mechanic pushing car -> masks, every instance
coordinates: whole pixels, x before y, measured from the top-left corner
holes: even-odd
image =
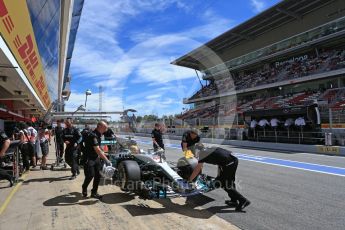
[[[198,133],[198,130],[193,128],[193,129],[190,130],[185,132],[182,137],[181,145],[184,155],[187,159],[196,156],[196,148],[195,150],[196,144],[200,142],[200,137]]]
[[[102,158],[106,163],[106,165],[111,165],[111,162],[110,162],[101,148],[101,138],[102,134],[106,132],[108,128],[107,124],[103,121],[100,121],[97,125],[96,129],[94,131],[90,132],[85,141],[85,146],[86,160],[84,168],[85,179],[82,186],[82,193],[83,197],[87,197],[87,187],[93,178],[93,187],[91,191],[91,198],[101,199],[103,197],[97,193],[101,176],[99,171],[102,169],[101,160]]]
[[[77,128],[73,127],[71,118],[67,118],[65,122],[65,128],[63,131],[63,140],[66,145],[65,154],[65,160],[67,164],[71,167],[72,177],[71,175],[70,180],[72,180],[76,178],[76,176],[80,174],[79,170],[78,159],[78,146],[81,142],[82,140],[82,136],[78,130]]]
[[[151,135],[153,143],[153,147],[155,152],[160,148],[164,149],[164,145],[163,141],[162,130],[163,126],[161,124],[157,123],[155,123],[154,129],[152,131]]]
[[[231,200],[224,202],[230,206],[236,206],[235,211],[241,211],[250,204],[250,201],[243,196],[236,190],[235,183],[235,176],[238,164],[238,159],[230,153],[232,152],[222,148],[216,147],[210,148],[204,148],[199,151],[198,165],[194,169],[189,179],[192,182],[197,176],[202,171],[203,163],[207,163],[219,166],[218,167],[218,171],[219,175],[215,179],[215,186],[219,186],[223,188],[228,194]]]

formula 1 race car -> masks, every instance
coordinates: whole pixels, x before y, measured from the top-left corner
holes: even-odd
[[[144,199],[163,198],[184,197],[196,195],[202,193],[208,192],[214,189],[213,182],[215,178],[201,174],[197,178],[195,182],[191,183],[187,181],[197,163],[196,159],[192,160],[190,159],[180,158],[176,165],[165,160],[165,154],[164,150],[159,150],[155,152],[151,148],[147,151],[140,150],[134,140],[126,140],[118,138],[114,140],[109,141],[104,141],[101,143],[112,146],[108,156],[113,165],[112,178],[116,185],[120,186],[122,190],[136,193],[139,197]],[[104,171],[101,175],[105,175]]]

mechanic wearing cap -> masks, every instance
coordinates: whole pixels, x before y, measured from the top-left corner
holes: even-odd
[[[153,130],[152,131],[151,135],[153,143],[153,147],[155,152],[160,148],[164,149],[164,146],[162,134],[162,128],[161,124],[157,123],[155,123],[155,126]]]
[[[198,134],[198,130],[196,129],[192,129],[188,131],[187,131],[183,134],[182,139],[181,146],[184,154],[186,158],[190,158],[196,156],[196,153],[195,148],[196,144],[200,142],[200,137]]]
[[[65,154],[65,160],[66,162],[71,168],[72,175],[70,179],[71,180],[75,179],[78,174],[79,176],[78,155],[78,146],[81,142],[82,140],[82,136],[78,130],[77,128],[73,127],[71,118],[67,118],[65,122],[65,128],[63,131],[63,140],[66,145]]]
[[[7,136],[4,131],[0,130],[0,158],[4,157],[6,152],[10,145],[10,141],[8,137]],[[10,182],[10,186],[12,187],[14,182],[14,178],[6,171],[0,168],[0,180],[6,179],[7,180]]]
[[[97,125],[96,129],[90,133],[87,137],[85,141],[85,146],[86,162],[84,166],[85,179],[82,188],[82,193],[83,197],[87,197],[87,187],[93,178],[93,187],[91,191],[91,197],[98,199],[100,199],[103,197],[97,193],[100,180],[100,171],[102,167],[100,159],[103,159],[107,165],[111,165],[111,162],[110,162],[101,148],[101,137],[103,133],[108,129],[107,125],[104,121],[100,121]]]
[[[229,197],[230,197],[231,201],[224,202],[230,206],[236,206],[236,211],[241,211],[250,204],[250,201],[243,196],[236,190],[235,185],[235,174],[237,169],[238,163],[238,159],[230,153],[232,152],[222,148],[216,147],[212,148],[204,148],[199,152],[199,156],[198,163],[190,177],[189,180],[193,181],[197,176],[202,171],[203,163],[207,163],[217,165],[219,174],[214,182],[216,182],[215,186],[219,185],[227,192]]]

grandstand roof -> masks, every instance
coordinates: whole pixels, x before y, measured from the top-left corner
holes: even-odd
[[[303,16],[333,2],[335,0],[284,0],[252,18],[222,34],[187,54],[177,59],[171,63],[177,65],[200,70],[205,68],[200,61],[201,60],[210,54],[209,49],[216,53],[220,53],[225,49],[231,48],[244,41],[250,41],[263,34],[294,20],[301,20]]]

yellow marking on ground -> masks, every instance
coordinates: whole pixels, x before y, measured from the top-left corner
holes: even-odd
[[[12,199],[14,195],[17,191],[23,182],[26,177],[27,177],[28,173],[26,173],[19,179],[21,179],[23,180],[19,182],[14,188],[8,196],[3,204],[0,208],[0,217],[1,215],[5,210]]]

